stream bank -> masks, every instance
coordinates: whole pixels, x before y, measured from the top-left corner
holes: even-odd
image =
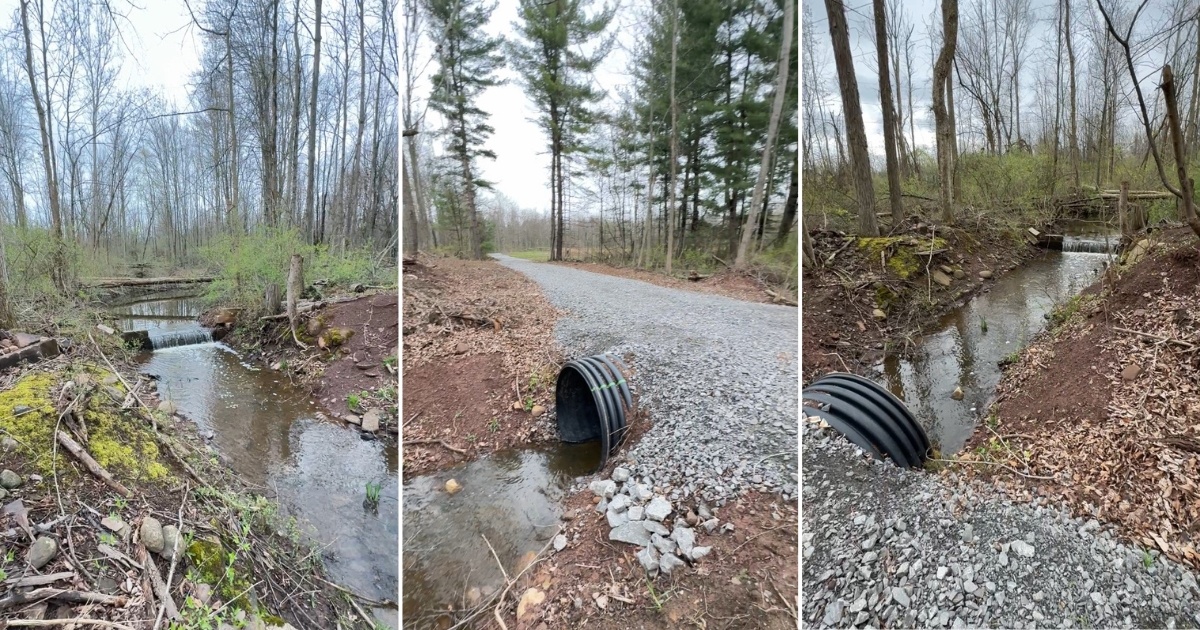
[[[170,403],[158,401],[158,384],[138,371],[115,337],[96,329],[83,334],[55,335],[67,352],[53,359],[14,367],[0,373],[0,429],[4,436],[0,536],[11,555],[0,567],[9,582],[0,610],[4,620],[95,619],[147,629],[159,615],[173,627],[188,628],[238,623],[251,627],[371,627],[326,573],[317,553],[300,534],[300,525],[226,467],[191,422],[174,413]],[[302,603],[290,596],[298,587],[310,593]]]

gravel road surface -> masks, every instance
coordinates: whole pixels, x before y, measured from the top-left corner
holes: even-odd
[[[569,313],[557,324],[556,337],[570,358],[606,353],[633,356],[629,364],[637,372],[631,381],[640,403],[650,410],[653,425],[627,453],[632,474],[664,489],[672,501],[698,496],[719,506],[742,490],[756,489],[783,493],[785,500],[795,496],[797,484],[796,455],[798,431],[798,308],[739,301],[719,296],[667,288],[635,280],[583,271],[569,267],[494,255],[503,264],[525,274],[538,283],[550,302]]]
[[[906,470],[865,458],[860,450],[832,431],[803,422],[802,619],[805,627],[1001,627],[1146,628],[1199,627],[1200,599],[1196,572],[1138,548],[1119,543],[1099,522],[1074,519],[1058,509],[1030,504],[1014,504],[1000,497],[995,489],[956,478]]]

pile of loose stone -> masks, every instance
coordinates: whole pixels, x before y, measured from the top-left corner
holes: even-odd
[[[708,534],[733,529],[729,522],[723,527],[705,503],[701,502],[694,511],[689,508],[677,508],[664,496],[654,493],[652,486],[644,480],[635,479],[628,468],[616,467],[610,479],[593,481],[589,488],[599,499],[595,511],[605,514],[610,528],[609,539],[642,547],[636,557],[647,573],[653,576],[659,573],[669,574],[686,563],[694,563],[711,552],[711,547],[697,545],[697,530],[702,528]],[[564,536],[561,542],[565,547],[566,540]],[[668,519],[674,513],[674,522]]]

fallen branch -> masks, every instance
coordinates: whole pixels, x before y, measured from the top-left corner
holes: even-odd
[[[785,297],[769,289],[765,289],[766,294],[772,298],[773,302],[795,307],[798,306],[798,302]]]
[[[1195,350],[1197,346],[1181,340],[1130,329],[1113,326],[1113,330],[1146,338],[1152,339],[1166,343],[1170,343],[1190,350]]]
[[[63,432],[57,431],[56,436],[57,442],[65,448],[95,476],[99,478],[125,498],[129,498],[132,494],[130,490],[114,479],[112,475],[106,470],[81,446]]]
[[[555,533],[549,537],[546,543],[533,558],[519,573],[508,580],[505,589],[500,593],[498,602],[492,612],[500,622],[501,628],[508,628],[499,617],[499,610],[512,586],[530,569],[543,560],[542,556],[553,542],[555,536],[563,530],[560,525]],[[478,606],[473,612],[452,626],[447,630],[457,630],[465,627],[480,614],[490,606],[492,599],[490,598]],[[505,570],[501,567],[502,573]]]
[[[138,550],[139,560],[145,568],[145,573],[149,576],[156,598],[161,602],[163,610],[172,618],[178,618],[178,610],[168,590],[160,572],[149,552],[143,545],[139,545]]]
[[[83,618],[70,618],[66,619],[24,620],[10,620],[6,621],[7,627],[42,627],[64,625],[71,626],[78,625],[81,627],[95,626],[93,627],[113,628],[119,630],[136,630],[131,626],[102,620]]]
[[[80,280],[82,285],[102,288],[108,288],[165,284],[181,284],[204,283],[215,281],[215,277],[207,277],[182,278],[168,277],[146,278],[93,278]]]
[[[3,583],[10,588],[42,586],[48,585],[60,580],[68,580],[76,575],[73,571],[62,572],[44,575],[15,578],[10,578]]]
[[[121,607],[128,603],[128,598],[124,596],[119,596],[87,591],[76,591],[51,588],[41,588],[28,591],[14,592],[0,599],[0,610],[23,604],[52,599],[69,603],[109,605]]]
[[[403,442],[403,446],[414,445],[440,445],[452,451],[465,455],[469,454],[466,450],[460,449],[449,444],[442,440],[435,440],[430,439],[426,440],[407,440]]]

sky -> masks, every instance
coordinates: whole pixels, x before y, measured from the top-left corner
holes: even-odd
[[[489,122],[496,130],[485,146],[497,154],[496,160],[480,159],[477,165],[484,179],[493,183],[496,190],[515,201],[521,208],[548,211],[550,203],[549,172],[549,156],[546,152],[547,138],[531,120],[536,114],[525,94],[515,71],[506,67],[498,74],[505,84],[487,89],[478,102],[479,107],[492,115]],[[610,27],[618,32],[618,44],[595,74],[597,84],[614,98],[616,88],[628,82],[626,71],[629,56],[623,48],[633,47],[631,2],[625,1]],[[492,35],[516,37],[512,24],[518,19],[518,0],[498,0],[489,30]],[[430,78],[436,69],[436,64],[430,64],[422,76],[418,89],[420,100],[418,111],[422,109],[431,88]],[[437,113],[428,111],[425,128],[434,129],[443,124]],[[429,36],[425,36],[419,66],[428,59]]]
[[[147,87],[164,96],[169,103],[181,108],[187,104],[189,76],[199,67],[200,40],[190,18],[183,0],[112,0],[110,4],[114,10],[124,16],[117,19],[120,32],[121,72],[117,80],[127,87]],[[0,36],[7,38],[19,38],[19,0],[0,0]],[[47,0],[48,8],[55,6],[54,0]]]

